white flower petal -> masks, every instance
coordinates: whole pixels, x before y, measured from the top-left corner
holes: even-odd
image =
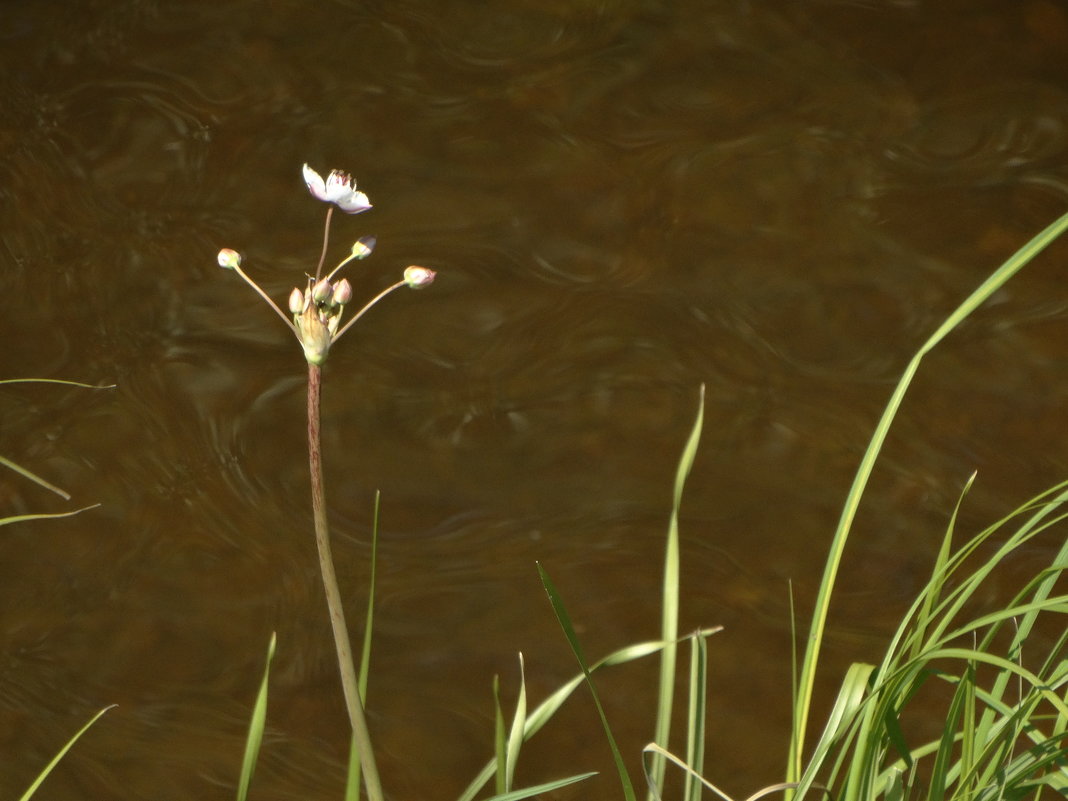
[[[317,198],[328,202],[331,200],[327,195],[327,189],[321,176],[306,163],[303,166],[303,176],[310,193]]]
[[[343,211],[349,214],[356,214],[370,209],[372,206],[367,195],[362,192],[356,191],[351,191],[347,197],[341,198],[335,201],[336,205]]]

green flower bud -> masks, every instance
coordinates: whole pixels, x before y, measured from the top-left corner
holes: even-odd
[[[356,241],[352,247],[352,257],[358,259],[363,259],[370,255],[376,243],[376,238],[373,236],[365,236]]]

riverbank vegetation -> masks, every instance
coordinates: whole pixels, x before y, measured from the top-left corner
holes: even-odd
[[[1068,594],[1063,574],[1068,564],[1066,525],[1068,480],[1038,495],[975,534],[957,531],[957,521],[972,481],[963,488],[922,589],[906,611],[878,663],[856,662],[845,672],[828,718],[814,734],[814,688],[840,566],[867,483],[888,433],[925,356],[1068,227],[1067,214],[1044,229],[989,276],[916,351],[892,393],[860,463],[831,540],[811,620],[796,619],[792,730],[782,781],[754,791],[751,799],[775,793],[795,801],[810,797],[849,801],[927,799],[989,800],[1051,797],[1068,793]],[[680,584],[679,539],[684,486],[698,448],[703,424],[703,392],[696,393],[696,416],[677,468],[664,550],[659,639],[626,647],[599,659],[588,659],[566,608],[567,587],[556,587],[546,566],[538,565],[550,606],[576,659],[576,677],[535,706],[528,697],[521,667],[515,709],[503,710],[495,679],[494,754],[459,798],[510,801],[545,794],[593,775],[576,766],[576,774],[528,788],[514,787],[515,768],[525,742],[540,732],[569,697],[586,692],[614,755],[623,799],[733,799],[705,773],[708,640],[717,630],[714,626],[686,634],[678,629],[679,609],[686,596]],[[300,341],[309,365],[309,449],[317,543],[354,737],[345,799],[358,799],[362,786],[371,801],[387,799],[375,766],[372,738],[363,717],[371,658],[374,587],[373,550],[358,669],[348,643],[348,633],[331,564],[318,439],[319,368],[333,342],[372,305],[397,288],[424,286],[434,272],[417,266],[340,326],[352,287],[333,276],[348,262],[369,256],[374,242],[360,238],[336,270],[321,278],[322,264],[304,289],[294,289],[288,305],[293,320],[267,299]],[[650,743],[644,750],[644,788],[629,774],[596,688],[598,672],[647,656],[660,659],[656,712],[649,725]],[[276,645],[273,635],[253,708],[236,797],[255,798],[254,772],[269,711],[270,663]],[[369,201],[342,172],[324,180],[305,166],[305,177],[312,195],[351,214],[369,208]],[[1054,558],[1026,577],[1004,575],[1006,561],[1041,538]],[[65,751],[103,714],[103,709],[72,738],[22,798],[29,798]],[[218,261],[246,279],[235,251],[225,250]],[[1015,586],[1006,596],[995,593],[1005,585]]]

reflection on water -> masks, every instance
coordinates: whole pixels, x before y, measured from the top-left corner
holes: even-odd
[[[0,540],[0,794],[12,797],[93,709],[119,702],[48,782],[48,798],[230,798],[251,699],[270,630],[279,632],[268,739],[255,790],[259,799],[338,796],[345,727],[312,543],[303,446],[303,361],[286,331],[238,281],[213,265],[219,246],[243,248],[249,269],[280,299],[317,257],[322,209],[300,186],[302,162],[353,170],[376,209],[334,225],[336,252],[367,232],[379,236],[375,256],[350,273],[358,294],[373,294],[412,262],[440,268],[433,290],[390,297],[330,358],[324,401],[328,493],[341,580],[360,616],[373,491],[383,492],[379,611],[371,708],[386,781],[398,798],[455,796],[490,752],[492,674],[515,686],[515,651],[525,651],[532,697],[541,698],[574,671],[536,578],[534,560],[549,566],[594,654],[655,635],[657,582],[673,467],[694,412],[698,383],[708,384],[706,433],[684,506],[685,627],[715,624],[711,775],[735,793],[778,779],[785,741],[789,662],[787,580],[810,599],[836,514],[868,432],[911,350],[996,264],[1065,207],[1068,92],[1060,60],[1068,40],[1068,14],[1049,0],[1004,4],[891,2],[786,4],[597,2],[186,4],[9,2],[0,22],[0,187],[6,376],[38,375],[119,384],[109,393],[40,386],[4,388],[4,453],[103,508],[69,521],[11,527]],[[883,633],[924,576],[936,537],[967,474],[980,470],[965,522],[984,522],[1064,475],[1064,462],[1046,432],[1058,429],[1066,311],[1057,245],[929,360],[876,474],[848,558],[828,661],[828,685],[848,659],[873,658]],[[591,767],[606,772],[573,798],[615,798],[610,762],[584,698],[532,744],[525,782]],[[631,754],[650,736],[649,666],[604,677],[610,715]],[[62,508],[35,487],[4,479],[5,513]]]

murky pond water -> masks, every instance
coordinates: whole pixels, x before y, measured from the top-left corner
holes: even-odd
[[[318,258],[324,208],[303,190],[300,164],[352,170],[376,206],[369,214],[334,219],[335,253],[366,233],[379,237],[375,255],[350,272],[358,295],[371,295],[413,262],[441,270],[432,289],[390,297],[332,355],[325,374],[324,441],[336,560],[354,620],[362,602],[374,490],[382,490],[380,588],[370,709],[385,781],[396,798],[454,798],[490,753],[492,674],[514,689],[522,649],[533,699],[540,699],[575,670],[535,574],[537,559],[555,576],[592,655],[656,635],[658,584],[674,467],[705,382],[707,427],[683,507],[684,626],[725,624],[712,641],[710,777],[738,794],[781,778],[789,689],[788,579],[803,605],[812,598],[838,510],[872,426],[913,349],[1002,259],[1063,211],[1068,194],[1068,12],[1057,2],[528,2],[6,2],[0,10],[0,284],[4,289],[2,377],[44,376],[118,385],[100,392],[40,385],[2,388],[3,453],[101,508],[71,519],[6,527],[0,537],[0,795],[13,798],[92,710],[118,703],[48,781],[46,798],[230,798],[269,633],[280,632],[266,743],[255,798],[338,798],[347,731],[312,541],[304,444],[304,361],[278,319],[235,277],[214,265],[220,246],[242,249],[247,269],[280,301]],[[965,524],[985,523],[1066,474],[1060,438],[1068,357],[1067,244],[1056,244],[927,361],[874,478],[848,553],[825,669],[829,688],[848,660],[874,657],[895,615],[918,587],[963,480],[979,470]],[[567,798],[617,798],[610,757],[585,696],[532,742],[524,782],[592,768],[603,775]],[[603,677],[609,712],[630,755],[652,735],[652,664]],[[3,514],[72,508],[20,479],[3,478]]]

